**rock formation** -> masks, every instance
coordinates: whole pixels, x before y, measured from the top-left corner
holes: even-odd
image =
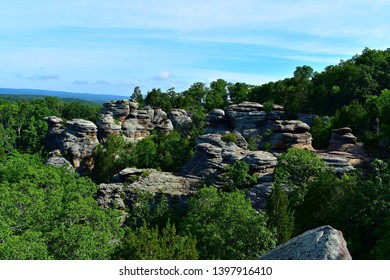
[[[78,119],[74,119],[67,122],[65,128],[63,127],[61,119],[55,116],[45,118],[49,126],[49,128],[46,137],[46,146],[50,151],[59,150],[62,155],[65,155],[75,169],[77,171],[81,173],[88,173],[93,167],[92,155],[94,148],[98,145],[97,134],[97,128],[94,123],[86,120]]]
[[[153,130],[158,130],[167,133],[171,132],[174,128],[171,121],[165,112],[159,108],[153,109],[149,107],[145,107],[143,110],[139,110],[138,103],[127,100],[120,100],[116,101],[111,101],[103,104],[104,108],[101,112],[101,117],[97,122],[99,133],[99,139],[101,142],[105,142],[109,134],[122,134],[127,142],[137,142],[149,136]]]
[[[180,109],[172,109],[168,116],[175,130],[180,129],[180,130],[187,131],[192,123],[192,120],[190,116],[188,115],[186,110]]]
[[[52,165],[58,167],[64,167],[70,170],[73,170],[74,172],[74,169],[70,162],[62,156],[61,151],[57,149],[58,150],[54,150],[49,153],[49,156],[45,164],[50,165]]]
[[[260,259],[265,260],[351,260],[352,258],[348,250],[346,242],[341,231],[339,231],[329,226],[324,226],[311,230],[310,230],[300,235],[295,237],[266,254]]]
[[[242,148],[232,142],[226,142],[222,139],[224,135],[218,134],[206,134],[198,137],[195,149],[196,149],[195,155],[185,164],[182,170],[182,173],[204,178],[215,179],[221,172],[226,165],[238,160],[242,160],[250,165],[252,172],[256,172],[260,176],[272,173],[277,163],[277,158],[270,153],[265,151],[250,151]]]
[[[332,129],[332,135],[329,145],[328,150],[335,150],[342,151],[348,149],[348,148],[357,144],[357,139],[352,133],[352,129],[348,127],[344,127],[342,128],[336,129]]]
[[[146,169],[126,168],[114,177],[113,182],[109,184],[100,184],[98,198],[98,204],[102,207],[111,207],[116,204],[120,210],[125,210],[126,205],[130,206],[135,195],[140,191],[145,191],[154,195],[166,195],[169,200],[173,201],[177,201],[181,204],[185,203],[188,197],[196,192],[199,179],[194,177],[175,175],[168,172],[160,172],[154,169]]]
[[[312,137],[309,132],[310,128],[307,124],[301,121],[297,120],[276,120],[271,127],[272,133],[271,144],[272,144],[271,148],[275,150],[286,150],[291,147],[302,149],[308,149],[313,150],[311,143],[312,143]]]

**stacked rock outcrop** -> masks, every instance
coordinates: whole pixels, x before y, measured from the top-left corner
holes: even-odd
[[[139,191],[144,191],[154,195],[165,195],[169,200],[177,202],[181,204],[185,204],[188,197],[192,195],[196,192],[199,179],[194,177],[175,175],[168,172],[160,172],[154,169],[148,169],[126,168],[114,176],[112,183],[99,185],[98,204],[104,208],[116,206],[121,210],[125,210],[126,206],[131,206],[134,198]]]
[[[126,141],[133,142],[137,142],[149,136],[153,130],[158,130],[167,133],[171,132],[174,128],[171,121],[165,112],[159,108],[153,109],[148,106],[141,110],[138,108],[138,103],[127,100],[119,100],[115,101],[111,101],[103,104],[104,108],[101,112],[101,117],[97,123],[99,130],[99,139],[101,142],[105,142],[109,134],[118,134],[122,133]]]
[[[55,116],[45,118],[49,126],[49,128],[46,137],[46,146],[50,151],[59,150],[62,155],[67,155],[67,158],[75,169],[77,171],[81,173],[88,173],[93,167],[93,163],[92,156],[94,148],[98,145],[97,134],[97,128],[94,123],[86,120],[78,119],[67,121],[65,129],[63,126],[62,120]]]
[[[195,149],[196,149],[195,155],[185,165],[181,171],[185,174],[189,174],[203,178],[214,178],[221,173],[221,172],[226,165],[238,160],[242,160],[250,165],[252,172],[256,172],[260,176],[272,173],[277,163],[277,158],[270,153],[265,151],[251,151],[240,147],[232,142],[227,142],[223,140],[223,135],[215,133],[213,134],[206,134],[198,137]]]
[[[309,125],[301,121],[297,120],[276,120],[271,127],[272,133],[271,144],[272,144],[271,148],[275,150],[286,150],[291,147],[302,149],[308,149],[313,150],[312,144],[312,137],[309,131],[310,129]]]

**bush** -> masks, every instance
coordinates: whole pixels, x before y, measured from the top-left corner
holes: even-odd
[[[238,140],[236,135],[234,133],[228,132],[229,133],[225,133],[222,137],[222,140],[227,143],[237,143]]]
[[[227,193],[220,191],[213,187],[209,187],[199,190],[195,197],[189,199],[189,211],[182,224],[184,232],[195,235],[197,242],[197,247],[200,259],[257,259],[275,246],[275,238],[270,230],[266,226],[267,219],[263,212],[258,212],[253,209],[250,201],[245,199],[243,194],[238,191]]]
[[[256,182],[257,180],[256,176],[249,173],[249,164],[243,161],[236,161],[233,163],[225,166],[224,173],[221,177],[224,185],[224,190],[228,191],[232,191],[238,189],[242,189],[247,187]]]

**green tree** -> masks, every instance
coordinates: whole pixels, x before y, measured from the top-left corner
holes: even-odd
[[[213,187],[209,187],[199,190],[195,197],[189,200],[189,211],[182,224],[185,233],[194,235],[197,240],[197,247],[200,259],[257,259],[266,252],[275,246],[275,239],[272,233],[266,226],[266,217],[264,213],[255,211],[252,207],[250,201],[245,199],[243,194],[238,191],[227,193],[220,191]]]
[[[164,226],[160,232],[158,227],[150,228],[148,226],[144,225],[134,230],[127,230],[121,247],[116,254],[119,259],[140,260],[193,260],[198,259],[198,254],[196,248],[196,240],[191,235],[183,236],[177,234],[175,225],[168,222],[165,227]]]
[[[237,189],[241,189],[246,188],[257,181],[256,175],[250,174],[250,165],[243,161],[235,161],[235,162],[224,167],[224,172],[221,177],[223,184],[223,189],[227,191],[233,191]]]
[[[273,185],[271,193],[267,201],[267,213],[269,218],[268,222],[268,226],[275,229],[276,233],[277,244],[281,244],[287,242],[290,238],[293,232],[294,228],[294,212],[289,207],[289,201],[288,196],[280,183],[277,183]]]
[[[221,109],[225,108],[228,104],[228,96],[227,87],[228,85],[226,81],[222,79],[218,79],[217,81],[214,81],[210,83],[210,89],[207,93],[205,100],[205,107],[206,111],[210,111],[210,110],[218,108]]]
[[[100,144],[95,148],[93,156],[94,160],[94,168],[92,172],[91,176],[95,182],[100,183],[106,183],[110,181],[116,173],[127,167],[129,161],[130,153],[132,145],[125,142],[122,136],[113,134],[111,134],[104,145]]]
[[[294,148],[290,148],[287,152],[278,158],[278,164],[275,170],[275,179],[276,183],[285,184],[289,189],[290,206],[294,209],[303,202],[303,201],[308,189],[308,184],[318,176],[326,171],[327,167],[325,162],[317,157],[315,153],[307,150],[302,150]]]
[[[241,103],[239,102],[247,101],[248,99],[248,95],[250,88],[250,86],[244,83],[237,82],[237,83],[232,84],[230,83],[227,85],[228,93],[231,103],[236,104]]]
[[[98,187],[87,178],[80,178],[75,174],[65,169],[44,165],[37,156],[10,154],[7,158],[0,161],[0,215],[1,219],[0,226],[0,259],[8,259],[12,258],[25,259],[110,259],[122,236],[120,225],[121,214],[115,210],[104,210],[99,208],[95,199]]]
[[[144,100],[141,90],[139,86],[136,86],[133,91],[132,95],[130,96],[130,100],[132,100],[138,103],[141,108],[144,104]]]

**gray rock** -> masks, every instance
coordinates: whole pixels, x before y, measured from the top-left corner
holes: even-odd
[[[51,151],[47,160],[45,163],[45,164],[54,166],[59,167],[64,167],[68,169],[69,170],[74,171],[74,169],[70,162],[62,156],[61,151],[57,149],[58,150]]]
[[[276,120],[271,127],[272,133],[271,141],[272,149],[277,150],[285,150],[291,147],[313,150],[312,143],[312,135],[308,132],[310,128],[307,124],[301,121],[297,120]]]
[[[330,145],[327,150],[335,150],[344,151],[346,150],[357,143],[357,139],[352,133],[352,132],[351,128],[347,127],[343,127],[343,128],[336,129],[332,129],[332,135],[331,139],[329,143]]]
[[[99,184],[98,202],[99,206],[106,208],[117,205],[120,210],[125,210],[127,206],[131,208],[134,196],[136,196],[139,191],[144,191],[154,195],[166,195],[169,200],[173,201],[177,201],[181,204],[186,204],[188,197],[194,195],[197,189],[200,179],[195,177],[175,175],[168,172],[160,172],[154,169],[148,169],[126,168],[119,173],[115,178],[115,183],[105,184]]]
[[[277,247],[265,255],[260,258],[263,260],[351,260],[352,258],[348,250],[346,242],[341,231],[339,231],[329,226],[324,226],[311,230],[310,230],[296,237]]]
[[[62,155],[66,155],[67,159],[72,165],[76,171],[84,174],[90,172],[93,167],[93,162],[92,155],[95,148],[98,144],[97,137],[97,128],[95,124],[89,121],[80,119],[74,119],[67,122],[67,127],[64,129],[59,126],[58,118],[54,117],[45,118],[49,125],[50,126],[46,135],[46,147],[50,150],[60,150]]]
[[[114,101],[110,101],[103,104],[104,108],[102,112],[102,113],[106,113],[111,112],[114,118],[119,120],[122,121],[130,114],[130,101],[128,100],[118,100]],[[132,109],[136,109],[134,107],[134,103],[132,103]]]
[[[170,112],[169,117],[174,129],[180,129],[184,131],[187,131],[190,127],[192,123],[192,120],[185,110],[181,109],[174,109]]]
[[[219,175],[226,165],[238,160],[242,160],[250,164],[252,171],[258,173],[272,173],[278,160],[270,153],[265,151],[250,151],[242,148],[233,143],[227,143],[222,140],[222,135],[218,134],[205,134],[197,138],[197,144],[195,148],[195,155],[184,166],[182,170],[183,174],[189,174],[204,178],[214,178]]]
[[[117,123],[119,121],[116,121],[113,117],[113,116],[112,112],[109,112],[105,114],[101,114],[101,116],[99,120],[98,120],[96,124],[98,128],[98,138],[101,143],[105,143],[107,140],[108,136],[112,134],[119,135],[121,130],[121,125]]]

